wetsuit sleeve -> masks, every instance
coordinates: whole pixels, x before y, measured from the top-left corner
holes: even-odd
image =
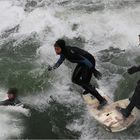
[[[0,106],[5,104],[5,102],[4,101],[0,101]]]
[[[128,72],[130,74],[132,74],[137,72],[140,71],[140,66],[134,66],[130,68],[129,67]]]
[[[15,99],[14,103],[15,105],[18,104],[22,104],[20,100],[16,99]]]
[[[138,71],[140,71],[140,64],[138,67]]]
[[[0,104],[0,106],[6,106],[10,105],[10,102],[7,100],[3,101],[1,101]]]
[[[8,106],[9,105],[14,106],[18,104],[20,105],[22,103],[17,99],[16,99],[12,101],[11,101],[7,99],[7,100],[2,101],[0,102],[0,106]]]
[[[63,62],[65,60],[65,56],[64,55],[60,55],[60,57],[56,63],[54,64],[53,69],[55,69],[59,67]]]

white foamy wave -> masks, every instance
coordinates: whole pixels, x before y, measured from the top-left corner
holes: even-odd
[[[14,7],[10,1],[0,1],[0,22],[1,20],[0,25],[0,32],[8,29],[12,28],[17,25],[20,24],[21,21],[24,17],[24,12],[22,7],[15,6]]]
[[[105,130],[98,126],[98,122],[95,121],[93,117],[91,117],[88,111],[85,111],[85,114],[82,115],[80,119],[76,120],[73,120],[73,122],[67,125],[66,128],[72,131],[79,132],[81,133],[81,137],[80,135],[79,140],[92,140],[90,139],[96,140],[102,138],[102,137],[98,136],[103,134],[99,134],[100,132],[104,133]]]
[[[83,0],[79,2],[77,0],[72,0],[71,2],[63,1],[52,2],[51,0],[41,2],[47,4],[36,8],[32,8],[31,12],[26,12],[24,9],[27,1],[23,2],[22,0],[16,2],[9,0],[0,0],[0,32],[14,27],[19,24],[19,28],[18,33],[11,34],[16,38],[19,34],[23,39],[26,35],[36,32],[39,36],[42,45],[37,52],[39,56],[39,60],[41,63],[52,64],[59,58],[56,57],[52,46],[57,39],[65,36],[70,39],[81,37],[85,39],[85,49],[91,53],[96,56],[96,52],[101,51],[99,50],[107,49],[111,46],[122,49],[131,49],[138,44],[138,40],[137,35],[140,34],[140,20],[140,11],[139,4],[134,7],[115,9],[117,8],[112,9],[108,8],[114,5],[120,5],[123,0],[110,0],[112,1],[104,0],[103,1],[106,5],[105,9],[101,11],[100,10],[87,12],[86,10],[80,9],[79,4],[82,6],[91,2],[92,1],[85,1]],[[39,106],[40,110],[44,110],[49,104],[51,94],[59,103],[65,104],[75,104],[79,105],[83,104],[78,92],[70,91],[71,79],[72,72],[64,65],[63,65],[53,73],[55,78],[49,81],[53,84],[52,88],[45,93],[47,94],[32,95],[25,98],[25,100],[34,106]],[[28,111],[22,108],[18,107],[2,107],[0,110],[0,138],[6,138],[12,136],[17,136],[21,135],[24,127],[21,123],[22,121],[19,117],[12,114],[22,114],[28,116]],[[84,124],[76,120],[73,124],[67,127],[71,130],[77,130],[82,132],[81,139],[93,139],[94,135],[93,134],[99,135],[104,135],[104,131],[100,134],[99,133],[100,128],[93,120],[85,116]],[[117,85],[117,81],[121,78],[118,75],[113,79],[111,84],[105,84],[107,83],[106,79],[99,82],[100,88],[108,94],[112,94]],[[3,90],[0,94],[0,98],[1,100],[5,99],[5,95]],[[100,1],[94,1],[93,3],[96,4],[96,2],[100,5]],[[72,29],[73,25],[77,25],[76,29]],[[66,8],[64,2],[68,3]],[[76,6],[77,10],[73,8]],[[139,55],[138,51],[135,51]],[[18,41],[21,42],[17,37]],[[128,0],[129,2],[132,0]]]

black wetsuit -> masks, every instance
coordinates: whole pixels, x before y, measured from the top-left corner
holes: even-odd
[[[14,106],[22,103],[16,98],[14,99],[8,99],[0,102],[0,106],[8,106],[9,105]]]
[[[62,52],[61,53],[60,58],[57,62],[53,67],[54,68],[58,68],[63,62],[66,59],[73,63],[77,63],[78,64],[75,69],[72,78],[72,82],[81,86],[88,92],[89,92],[98,99],[101,104],[105,99],[99,94],[95,88],[96,87],[91,86],[90,82],[92,75],[92,73],[97,72],[96,68],[95,70],[95,60],[93,56],[89,53],[86,51],[76,47],[75,47],[66,46],[62,48]]]
[[[126,116],[129,116],[131,112],[135,106],[140,109],[140,79],[137,83],[137,85],[135,89],[134,93],[130,100],[130,102],[126,108],[125,110]],[[137,70],[136,72],[140,71],[140,65],[139,67],[138,65]]]

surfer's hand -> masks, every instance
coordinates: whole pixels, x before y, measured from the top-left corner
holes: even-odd
[[[53,67],[49,65],[48,67],[48,71],[52,71],[53,69]]]
[[[132,67],[127,70],[129,74],[132,74],[138,71],[138,67],[134,66]]]

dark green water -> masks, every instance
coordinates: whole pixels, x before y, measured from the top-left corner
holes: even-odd
[[[134,125],[128,130],[118,133],[113,134],[107,131],[103,128],[90,116],[84,103],[80,96],[81,90],[78,86],[72,84],[71,79],[72,72],[75,66],[67,61],[58,69],[52,72],[47,72],[47,65],[50,64],[52,65],[57,59],[52,46],[57,38],[64,37],[69,45],[77,46],[85,49],[94,55],[97,61],[97,68],[102,72],[103,76],[102,80],[98,81],[93,77],[91,82],[101,89],[105,89],[107,95],[109,95],[114,101],[126,98],[132,95],[137,82],[140,78],[140,74],[129,75],[126,70],[133,65],[139,65],[140,63],[139,49],[136,40],[140,25],[139,19],[140,11],[139,0],[124,0],[120,1],[116,0],[112,1],[100,0],[92,0],[82,1],[73,0],[67,1],[41,0],[37,1],[33,0],[27,1],[29,0],[22,1],[18,0],[12,1],[9,0],[5,1],[1,0],[0,3],[0,83],[0,89],[4,89],[4,92],[11,87],[18,87],[19,91],[19,97],[26,105],[28,109],[30,109],[31,116],[25,115],[22,109],[16,112],[8,113],[3,116],[6,111],[0,110],[0,138],[36,139],[79,139],[83,140],[98,139],[136,139],[140,138],[140,122]],[[14,136],[4,132],[4,128],[8,132],[14,132]],[[21,134],[17,131],[11,131],[16,128],[18,130],[23,129]],[[1,95],[5,94],[0,92]]]
[[[0,82],[4,88],[13,87],[18,87],[20,92],[19,96],[22,98],[30,96],[30,95],[35,96],[44,92],[42,98],[46,96],[47,90],[51,88],[51,83],[48,82],[50,78],[55,75],[49,75],[45,69],[45,67],[42,68],[37,62],[38,57],[36,55],[36,51],[39,46],[38,40],[36,38],[32,38],[25,40],[26,44],[21,44],[20,48],[16,49],[16,47],[12,47],[7,45],[1,45],[1,58],[0,69],[3,69],[0,72],[0,78],[5,80]],[[84,115],[85,110],[85,106],[81,104],[80,106],[71,104],[68,106],[54,100],[50,100],[49,105],[42,109],[37,105],[32,105],[29,100],[27,103],[32,115],[29,117],[23,117],[23,123],[25,127],[24,132],[21,137],[27,139],[66,139],[64,138],[71,139],[77,139],[81,136],[81,132],[77,130],[72,131],[67,128],[67,124],[71,124],[75,120],[80,118],[84,122],[84,118],[81,117]],[[110,48],[110,49],[99,52],[99,57],[100,63],[102,67],[105,71],[104,73],[104,77],[109,84],[112,79],[111,77],[115,74],[115,76],[123,74],[123,75],[117,83],[118,86],[114,92],[114,100],[118,100],[120,99],[127,98],[134,89],[136,84],[137,80],[140,79],[139,74],[135,74],[131,76],[125,73],[127,67],[128,67],[134,64],[132,62],[138,63],[140,59],[137,57],[134,59],[128,61],[128,55],[131,56],[131,52],[123,51],[124,50]],[[122,135],[127,139],[126,133],[132,130],[138,133],[139,129],[139,125],[138,124],[125,132],[119,133],[119,135],[115,134],[117,138]],[[109,138],[113,138],[112,134],[109,133],[104,137]],[[129,136],[133,138],[133,134]],[[12,40],[11,44],[15,42]],[[29,53],[24,53],[27,51]],[[99,135],[101,138],[103,136]],[[139,137],[139,134],[136,135]],[[121,61],[123,57],[123,61]],[[27,48],[30,47],[30,49]]]
[[[51,85],[48,81],[51,75],[52,74],[48,75],[46,71],[46,67],[41,67],[41,65],[36,61],[37,59],[36,52],[40,45],[37,39],[35,38],[28,38],[18,45],[13,47],[15,40],[11,40],[11,41],[5,44],[5,42],[0,48],[0,54],[1,58],[0,69],[1,69],[0,74],[0,79],[4,79],[1,82],[1,86],[6,89],[6,88],[13,87],[18,87],[19,91],[19,96],[22,100],[22,98],[27,97],[31,95],[33,96],[37,94],[41,94],[43,92],[47,91],[47,89],[51,87]],[[34,106],[30,105],[30,101],[26,102],[28,107],[26,108],[30,109],[31,115],[30,117],[23,117],[25,127],[25,131],[21,137],[27,139],[55,139],[59,138],[63,139],[67,138],[72,139],[78,138],[80,136],[80,132],[76,132],[68,130],[66,127],[67,123],[71,123],[74,119],[78,119],[82,112],[83,109],[80,107],[82,110],[80,111],[76,110],[78,109],[73,109],[77,106],[72,106],[68,107],[55,101],[50,101],[49,103],[49,107],[45,107],[47,108],[40,111],[38,105]],[[46,96],[45,93],[44,96]],[[15,138],[17,137],[12,137]]]

